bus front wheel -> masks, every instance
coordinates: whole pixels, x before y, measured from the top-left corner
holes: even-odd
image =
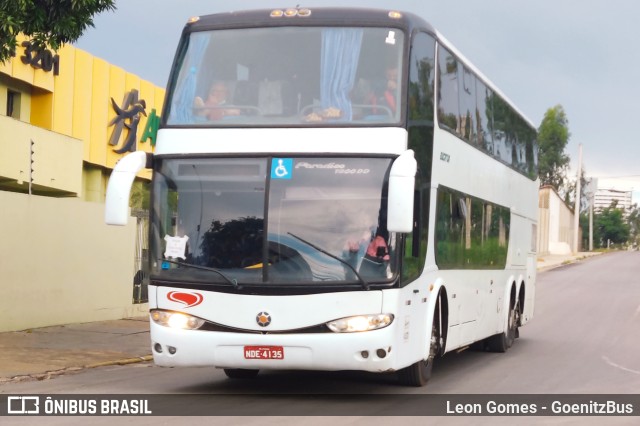
[[[440,301],[438,300],[435,310],[430,342],[428,358],[425,360],[421,360],[413,364],[398,371],[398,377],[401,384],[408,386],[420,387],[426,385],[431,376],[434,361],[437,355],[441,355],[441,352],[444,347],[444,342],[441,325],[442,312],[440,310]]]
[[[398,371],[398,377],[401,384],[408,386],[420,387],[426,385],[431,376],[433,364],[433,359],[430,358],[426,360],[421,360],[413,364]]]

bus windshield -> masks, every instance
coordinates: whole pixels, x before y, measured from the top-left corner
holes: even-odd
[[[396,124],[400,122],[400,105],[402,57],[405,36],[401,30],[392,28],[302,27],[268,27],[218,30],[192,33],[184,40],[175,65],[169,91],[167,125],[224,127],[253,126],[257,127],[278,126],[298,126]]]
[[[155,166],[151,248],[152,258],[152,279],[201,283],[275,285],[352,284],[389,283],[393,278],[397,267],[395,235],[386,231],[386,191],[391,158],[255,158],[218,159],[187,158],[158,159]]]

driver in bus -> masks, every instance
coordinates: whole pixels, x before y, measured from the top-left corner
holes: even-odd
[[[237,116],[241,113],[238,109],[232,108],[224,108],[224,106],[228,104],[229,88],[222,82],[214,82],[210,88],[206,99],[197,96],[194,101],[194,106],[197,110],[197,115],[205,116],[209,120],[215,121],[220,120],[227,116]]]
[[[390,260],[389,249],[384,234],[385,232],[379,230],[375,232],[375,226],[370,230],[366,230],[359,241],[348,240],[343,250],[343,257],[356,269],[364,275],[371,276],[385,276],[387,267]]]

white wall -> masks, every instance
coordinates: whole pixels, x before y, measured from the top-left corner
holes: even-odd
[[[539,203],[538,228],[538,250],[539,254],[555,254],[562,255],[571,254],[571,247],[573,243],[573,234],[574,218],[573,211],[566,205],[552,188],[548,187],[540,188]]]
[[[0,312],[0,332],[63,324],[116,319],[145,314],[148,309],[147,304],[137,305],[132,304],[134,264],[135,219],[125,227],[113,227],[105,225],[103,219],[104,204],[84,202],[74,198],[61,198],[41,197],[0,191]]]

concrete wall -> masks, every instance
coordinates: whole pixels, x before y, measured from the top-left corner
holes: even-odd
[[[0,116],[0,169],[1,178],[15,179],[17,183],[16,189],[27,191],[29,178],[29,169],[33,167],[33,184],[36,190],[63,193],[74,195],[81,195],[83,162],[82,158],[83,148],[82,141],[11,118],[4,116]],[[33,157],[30,157],[30,149],[33,149]],[[33,159],[33,166],[29,163]]]
[[[74,198],[61,198],[41,197],[0,191],[0,332],[63,324],[116,319],[145,314],[148,310],[148,305],[134,305],[132,301],[135,237],[135,219],[125,227],[113,227],[105,225],[103,221],[104,204],[84,202]]]
[[[573,211],[565,204],[552,187],[547,186],[540,189],[539,194],[538,237],[538,253],[543,255],[546,254],[572,254],[574,218]]]

